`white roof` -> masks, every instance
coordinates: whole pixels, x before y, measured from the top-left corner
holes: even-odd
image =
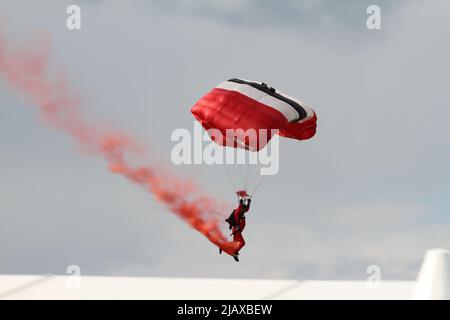
[[[314,281],[280,280],[222,279],[188,278],[158,278],[80,276],[72,275],[60,276],[48,275],[44,276],[34,275],[0,275],[0,299],[171,299],[175,300],[196,299],[251,299],[406,299],[450,299],[450,252],[440,249],[434,249],[427,252],[417,281],[360,281]]]
[[[104,277],[84,276],[78,278],[70,276],[2,275],[0,279],[0,299],[239,299],[398,299],[411,299],[415,282],[389,281],[383,281],[380,287],[372,287],[363,281],[310,281],[276,280],[222,279],[171,278]]]

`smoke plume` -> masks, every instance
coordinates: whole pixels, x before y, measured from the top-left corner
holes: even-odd
[[[155,165],[134,165],[135,161],[129,160],[139,157],[145,160],[147,156],[142,155],[142,144],[130,135],[118,130],[107,130],[98,125],[88,122],[82,112],[80,98],[77,93],[70,88],[64,75],[56,77],[50,77],[49,59],[50,47],[45,39],[37,47],[19,48],[12,46],[6,39],[0,35],[0,75],[4,77],[6,83],[20,95],[24,97],[34,106],[38,108],[46,123],[67,134],[92,153],[105,159],[111,172],[121,175],[131,182],[142,187],[153,195],[156,200],[162,204],[188,224],[226,252],[233,253],[235,246],[234,242],[229,242],[224,234],[220,231],[219,223],[222,218],[216,211],[223,206],[217,200],[198,191],[194,182],[169,175]]]

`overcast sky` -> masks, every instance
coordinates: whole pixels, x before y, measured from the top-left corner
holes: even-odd
[[[156,202],[145,191],[106,171],[104,160],[83,154],[70,138],[44,125],[33,108],[0,80],[0,273],[64,273],[68,265],[78,264],[84,274],[106,275],[320,279],[365,279],[368,265],[380,265],[383,279],[415,279],[425,250],[436,247],[450,248],[449,188],[450,138],[450,44],[447,40],[450,27],[450,3],[444,0],[414,1],[186,1],[25,1],[0,0],[0,17],[4,34],[16,43],[27,43],[40,34],[48,34],[51,41],[53,67],[66,69],[72,86],[81,94],[88,117],[126,129],[148,143],[152,155],[169,166],[171,148],[170,133],[177,128],[192,128],[194,121],[188,109],[209,89],[226,78],[238,77],[263,81],[311,104],[318,113],[318,131],[315,137],[297,147],[282,160],[280,174],[266,179],[256,194],[245,232],[247,246],[242,250],[240,263],[217,253],[217,248]],[[172,168],[184,175],[197,177],[203,187],[218,198],[230,202],[236,199],[222,168],[203,166]],[[66,6],[77,3],[82,9],[82,31],[68,31],[65,26]],[[383,29],[370,32],[366,27],[366,9],[369,4],[380,4]]]

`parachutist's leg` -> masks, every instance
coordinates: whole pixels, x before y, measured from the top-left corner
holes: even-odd
[[[222,250],[223,249],[219,248],[219,254],[222,254]]]
[[[245,241],[241,233],[242,232],[236,232],[234,235],[234,236],[233,240],[237,242],[238,244],[238,246],[235,252],[235,255],[238,255],[240,250],[245,246]]]

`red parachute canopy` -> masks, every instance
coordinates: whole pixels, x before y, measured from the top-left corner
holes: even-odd
[[[252,151],[258,151],[263,148],[273,136],[270,129],[277,129],[280,136],[300,140],[307,140],[315,135],[317,118],[314,110],[298,99],[282,93],[263,83],[234,78],[219,84],[203,97],[192,107],[191,112],[206,130],[215,129],[220,131],[223,139],[218,141],[210,132],[211,138],[221,145],[245,148]],[[245,131],[249,129],[267,129],[269,134],[262,137],[259,133],[255,136],[239,135],[227,136],[227,129],[231,129]]]

